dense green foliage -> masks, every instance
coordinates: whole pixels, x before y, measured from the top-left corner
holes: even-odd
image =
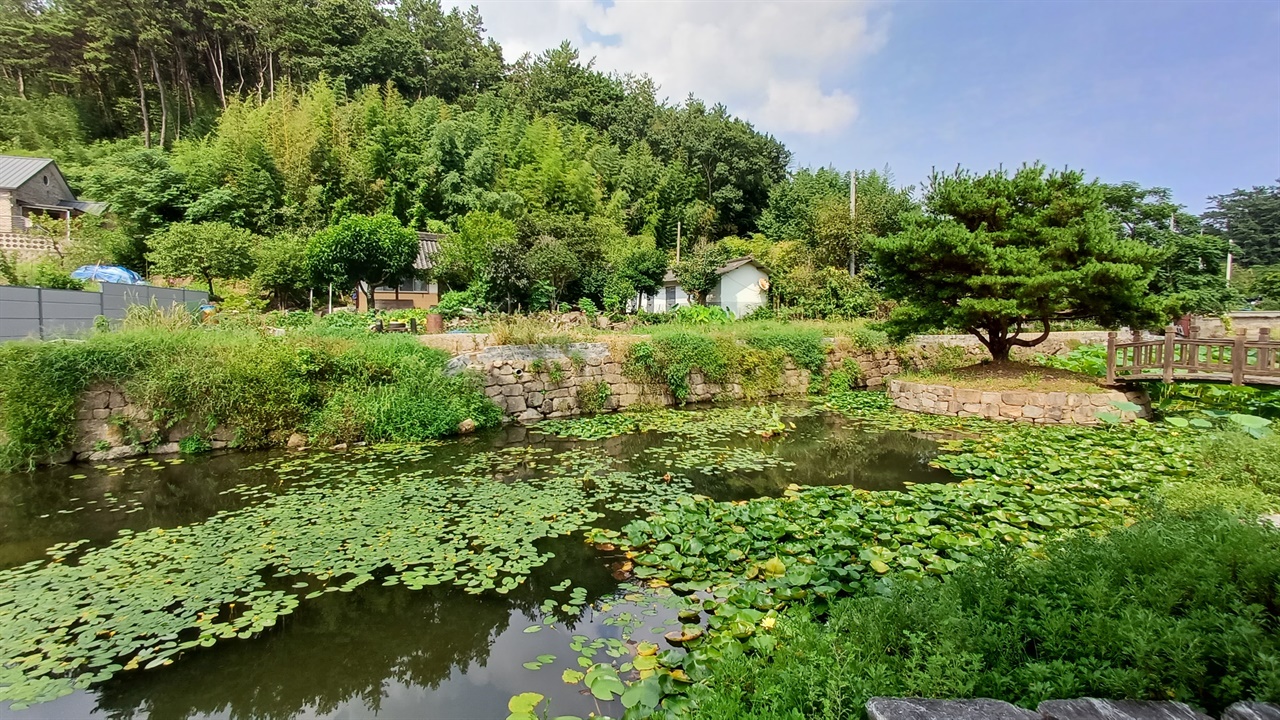
[[[1240,300],[1225,283],[1225,262],[1228,250],[1226,237],[1205,233],[1199,218],[1173,202],[1170,190],[1163,188],[1142,188],[1134,182],[1105,186],[1106,205],[1116,226],[1118,237],[1139,241],[1158,250],[1159,256],[1150,291],[1159,296],[1164,304],[1163,314],[1172,319],[1189,313],[1216,314],[1235,309]]]
[[[873,258],[889,295],[910,303],[897,309],[892,319],[900,332],[918,332],[942,327],[959,328],[976,336],[997,360],[1007,360],[1011,346],[1033,346],[1047,337],[1052,321],[1066,318],[1091,319],[1103,325],[1142,327],[1160,321],[1147,290],[1158,255],[1155,250],[1137,241],[1117,237],[1105,207],[1103,189],[1076,171],[1047,172],[1043,166],[1032,164],[1012,174],[998,170],[979,177],[961,170],[951,175],[935,174],[925,192],[924,211],[907,217],[903,231],[873,242]],[[1021,332],[1034,328],[1042,333],[1035,338],[1021,338]]]
[[[1280,675],[1271,660],[1280,649],[1276,610],[1280,583],[1280,533],[1228,517],[1210,514],[1190,519],[1165,516],[1098,538],[1077,538],[1046,547],[1047,561],[1029,561],[1007,554],[981,555],[981,561],[953,574],[945,583],[900,586],[891,594],[838,601],[822,621],[802,611],[779,620],[778,642],[784,648],[765,663],[733,651],[711,666],[712,674],[702,691],[695,691],[696,717],[721,720],[741,718],[861,718],[869,697],[993,697],[1033,708],[1045,699],[1088,697],[1178,700],[1216,713],[1239,699],[1280,700]]]
[[[1209,198],[1212,208],[1204,215],[1206,223],[1212,231],[1226,238],[1234,247],[1238,261],[1245,265],[1258,266],[1280,265],[1280,182],[1270,186],[1256,186],[1248,190],[1237,189],[1230,193]]]
[[[13,342],[0,346],[0,464],[7,468],[26,466],[66,447],[72,442],[78,394],[97,382],[119,385],[132,400],[151,410],[153,423],[164,430],[183,422],[197,435],[222,425],[234,430],[236,447],[251,448],[282,444],[291,432],[313,425],[314,434],[325,440],[419,440],[451,434],[462,420],[470,417],[481,426],[497,424],[500,413],[470,379],[442,375],[446,354],[424,347],[412,337],[293,333],[285,337],[265,337],[255,329],[191,328],[99,333],[82,342]]]

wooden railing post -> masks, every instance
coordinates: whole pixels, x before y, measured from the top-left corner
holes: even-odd
[[[1170,383],[1173,381],[1174,347],[1176,331],[1174,325],[1168,325],[1165,330],[1162,358],[1163,382]]]
[[[1261,375],[1273,370],[1273,366],[1275,359],[1275,349],[1269,346],[1271,329],[1267,327],[1259,328],[1258,370]]]
[[[1247,351],[1245,346],[1247,333],[1246,328],[1240,328],[1236,330],[1232,352],[1232,385],[1243,385]]]
[[[1190,373],[1196,373],[1197,369],[1199,357],[1199,347],[1194,341],[1198,339],[1200,330],[1198,326],[1192,325],[1188,331],[1188,338],[1191,342],[1186,345],[1190,357],[1187,362]]]
[[[1107,337],[1107,360],[1106,379],[1109,384],[1114,383],[1116,379],[1116,356],[1117,332],[1109,331]]]

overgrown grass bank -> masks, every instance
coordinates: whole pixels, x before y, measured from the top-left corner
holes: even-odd
[[[1038,561],[1006,553],[984,554],[942,583],[900,586],[886,596],[868,596],[836,602],[823,620],[804,607],[778,621],[779,651],[766,663],[733,649],[711,667],[712,676],[694,691],[694,717],[706,719],[862,718],[870,696],[999,698],[1031,708],[1046,699],[1081,697],[1168,699],[1190,703],[1216,714],[1237,699],[1280,700],[1280,626],[1280,532],[1216,512],[1189,517],[1165,514],[1099,538],[1077,537],[1046,546],[1048,560]]]
[[[656,328],[649,339],[631,345],[627,352],[625,370],[628,375],[646,381],[665,384],[679,403],[690,397],[689,374],[696,369],[708,381],[721,384],[734,383],[741,385],[745,398],[754,399],[773,394],[781,388],[783,375],[788,359],[795,367],[809,371],[815,381],[820,380],[829,348],[822,327],[814,325],[788,325],[771,322],[749,322],[710,330],[706,328],[693,329],[675,325]],[[868,330],[844,340],[866,349],[885,347],[884,338]]]
[[[248,449],[282,444],[293,431],[302,430],[325,442],[427,439],[449,434],[467,417],[482,427],[498,423],[501,412],[486,399],[475,380],[442,374],[447,354],[423,347],[415,338],[335,331],[274,337],[247,327],[144,329],[96,334],[83,341],[8,343],[0,346],[0,469],[25,467],[69,446],[74,439],[76,402],[80,394],[96,383],[116,384],[134,401],[150,409],[155,426],[164,430],[184,422],[198,436],[222,424],[235,430],[234,446]]]

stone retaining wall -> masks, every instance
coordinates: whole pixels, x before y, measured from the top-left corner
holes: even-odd
[[[574,343],[563,348],[548,346],[498,346],[457,356],[450,363],[449,372],[473,371],[482,377],[485,393],[497,403],[509,418],[523,422],[530,422],[594,412],[620,410],[639,405],[654,406],[672,406],[678,403],[665,385],[640,381],[624,374],[625,347],[601,343]],[[831,344],[827,357],[827,370],[841,367],[847,358],[858,365],[863,387],[882,387],[889,376],[901,371],[896,354],[889,350],[862,350],[840,341]],[[711,382],[695,369],[689,376],[689,402],[744,398],[745,392],[740,384]],[[811,378],[808,370],[798,368],[788,359],[773,395],[804,395],[808,390]]]
[[[982,417],[995,420],[1032,422],[1042,424],[1069,424],[1092,425],[1098,423],[1097,412],[1119,413],[1124,421],[1150,416],[1150,402],[1145,392],[1110,390],[1094,393],[1039,392],[1021,391],[984,391],[952,387],[947,385],[912,382],[894,379],[889,382],[888,394],[898,408],[915,412],[958,417]],[[1142,405],[1140,413],[1118,411],[1111,403],[1126,402]]]
[[[192,428],[184,422],[164,430],[158,427],[147,409],[126,397],[118,388],[108,385],[95,385],[79,397],[76,409],[75,438],[70,448],[51,460],[55,462],[112,460],[147,454],[170,454],[179,452],[179,442],[193,434]],[[218,425],[206,438],[213,450],[227,447],[234,437],[234,429]]]

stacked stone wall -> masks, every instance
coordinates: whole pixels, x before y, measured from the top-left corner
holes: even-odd
[[[513,420],[532,422],[593,412],[621,410],[637,406],[672,406],[678,403],[665,384],[648,382],[627,375],[624,370],[626,347],[600,343],[576,343],[563,348],[548,346],[498,346],[456,356],[450,364],[451,372],[469,371],[477,373],[482,379],[485,392]],[[889,377],[901,371],[897,355],[893,350],[863,350],[841,340],[829,343],[824,375],[851,360],[859,369],[861,387],[882,388]],[[688,379],[689,395],[685,402],[743,399],[747,391],[738,383],[716,383],[694,369]],[[787,359],[777,385],[767,396],[805,395],[809,390],[812,374]],[[602,384],[608,392],[599,392]]]
[[[1118,413],[1123,421],[1150,416],[1150,401],[1144,391],[1106,390],[1094,393],[1039,392],[1023,391],[985,391],[953,387],[947,385],[910,382],[895,379],[889,382],[888,394],[898,408],[916,412],[957,417],[981,417],[994,420],[1033,422],[1039,424],[1070,424],[1093,425],[1099,422],[1097,414],[1101,412]],[[1132,403],[1143,407],[1139,412],[1119,411],[1114,403]]]
[[[119,388],[101,383],[92,387],[78,398],[76,410],[75,439],[67,452],[55,460],[61,462],[74,460],[95,461],[125,458],[146,454],[170,454],[179,452],[179,442],[193,434],[193,429],[186,423],[179,423],[170,428],[160,428],[147,408],[130,400]],[[219,425],[205,437],[213,449],[226,448],[234,437],[234,429]]]

